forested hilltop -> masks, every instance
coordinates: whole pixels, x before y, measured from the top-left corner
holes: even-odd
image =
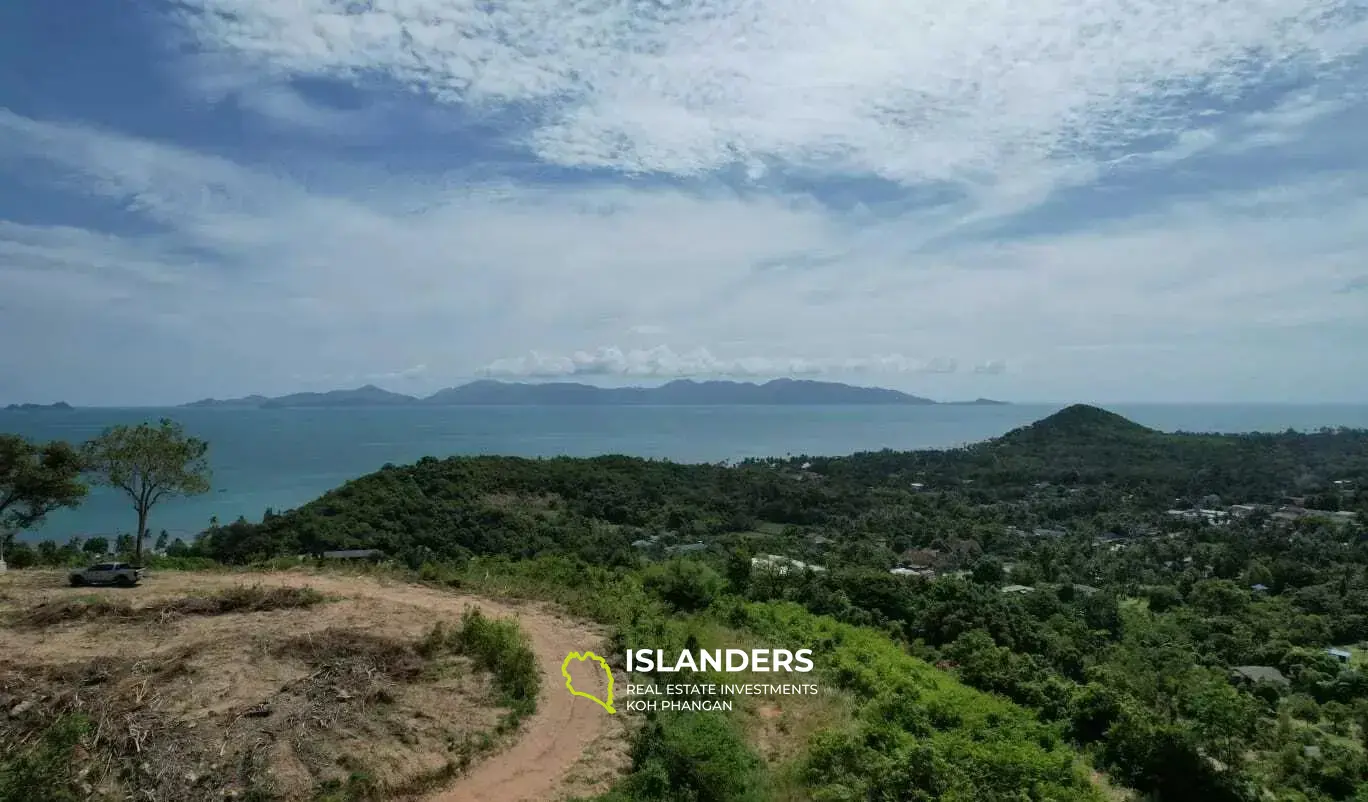
[[[468,583],[509,566],[568,587],[582,581],[605,599],[637,587],[678,616],[702,615],[756,632],[849,650],[834,676],[867,704],[859,732],[815,740],[805,766],[812,799],[1084,799],[1088,794],[1072,785],[1053,739],[1077,747],[1115,783],[1166,800],[1368,800],[1368,538],[1368,431],[1353,430],[1247,435],[1162,434],[1095,407],[1075,406],[994,440],[959,450],[867,453],[696,466],[610,455],[594,459],[428,458],[361,477],[298,509],[209,529],[193,544],[173,543],[170,553],[241,564],[347,549],[374,549],[424,575]],[[980,701],[930,690],[944,673],[1031,710],[1045,728],[1029,736],[1019,723],[988,748],[982,721],[1018,722],[1007,709],[987,715]],[[899,658],[862,645],[856,632],[897,644]],[[911,686],[888,692],[889,676],[917,677]],[[674,735],[646,736],[644,756]],[[684,799],[641,792],[620,799]]]
[[[1013,557],[1040,528],[1061,527],[1052,543],[1101,537],[1125,540],[1186,529],[1201,507],[1220,506],[1220,516],[1260,530],[1294,516],[1309,525],[1350,522],[1367,500],[1355,490],[1368,475],[1368,431],[1233,435],[1167,434],[1151,430],[1101,409],[1078,405],[989,441],[963,449],[861,453],[843,457],[800,456],[711,466],[610,455],[596,458],[428,457],[408,466],[387,465],[288,513],[267,512],[261,524],[238,523],[206,532],[198,546],[206,555],[233,562],[343,548],[376,548],[408,561],[491,555],[530,557],[551,552],[572,553],[599,563],[633,563],[641,550],[632,543],[653,536],[660,548],[703,542],[716,551],[746,545],[790,548],[837,565],[894,568],[909,550],[944,546],[937,563],[956,558],[967,569],[986,552]]]

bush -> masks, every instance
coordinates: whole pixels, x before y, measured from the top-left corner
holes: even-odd
[[[38,554],[30,545],[22,541],[13,541],[5,550],[5,557],[8,567],[14,569],[23,569],[33,567],[39,563]]]
[[[633,771],[607,799],[611,802],[757,802],[764,799],[765,778],[760,762],[748,747],[742,735],[725,715],[714,713],[662,713],[653,717],[637,736],[632,750]]]
[[[443,585],[448,587],[457,588],[462,586],[461,571],[457,567],[442,563],[424,562],[418,570],[419,578],[423,581]]]
[[[646,590],[680,612],[693,612],[706,609],[724,592],[727,584],[722,575],[706,564],[698,561],[680,559],[652,566],[644,573],[643,584]]]
[[[186,571],[206,571],[224,568],[221,564],[207,557],[173,556],[163,555],[149,555],[145,554],[143,560],[143,566],[150,569]]]
[[[438,623],[418,647],[421,655],[429,656],[444,648],[469,657],[480,667],[493,673],[496,687],[503,693],[503,702],[511,708],[512,714],[509,725],[517,724],[518,719],[535,712],[541,677],[534,653],[527,638],[515,620],[497,620],[486,617],[478,609],[468,608],[462,618],[460,628],[449,633]]]

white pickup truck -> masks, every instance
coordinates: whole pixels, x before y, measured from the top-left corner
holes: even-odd
[[[70,584],[75,587],[90,585],[115,585],[129,587],[136,585],[141,581],[144,575],[144,568],[126,563],[110,562],[93,565],[83,570],[72,572],[69,576]]]

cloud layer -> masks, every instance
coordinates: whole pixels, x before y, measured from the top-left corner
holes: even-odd
[[[493,377],[551,378],[555,377],[594,376],[649,378],[814,376],[873,373],[882,374],[955,373],[958,367],[957,360],[940,357],[924,360],[894,354],[870,357],[824,358],[786,358],[750,357],[718,359],[704,347],[678,354],[667,346],[626,350],[613,346],[599,348],[592,352],[578,351],[568,355],[550,355],[534,351],[522,357],[498,359],[484,367],[480,374]],[[1006,365],[1000,362],[987,363],[1001,367],[991,372],[1000,372]]]
[[[927,395],[1062,400],[1350,400],[1368,397],[1368,162],[1359,133],[1368,127],[1368,9],[1348,0],[984,0],[938,5],[859,0],[837,5],[766,0],[374,0],[180,0],[173,18],[146,18],[144,59],[176,54],[168,86],[129,83],[105,104],[93,102],[89,75],[73,68],[67,97],[55,91],[25,105],[20,85],[0,81],[0,341],[39,344],[0,349],[0,373],[13,400],[149,403],[370,381],[417,393],[473,377],[857,376]],[[40,46],[46,71],[105,61],[52,41]],[[109,107],[143,109],[173,90],[178,99],[130,123]]]
[[[1048,162],[1077,160],[1081,153],[1128,148],[1147,138],[1172,136],[1181,118],[1240,96],[1247,88],[1308,69],[1331,74],[1364,48],[1363,6],[1346,0],[1144,0],[1122,3],[1111,0],[982,0],[946,5],[861,0],[835,5],[777,0],[679,0],[675,2],[524,0],[487,4],[456,0],[394,0],[362,6],[333,0],[190,0],[184,22],[200,45],[236,56],[264,71],[330,77],[377,75],[443,100],[493,114],[510,104],[536,108],[526,139],[542,159],[559,164],[692,175],[740,163],[761,173],[767,160],[819,171],[875,175],[906,184],[949,180],[1005,187]]]

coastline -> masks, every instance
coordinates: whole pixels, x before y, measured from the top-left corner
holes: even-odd
[[[113,423],[136,423],[165,416],[181,421],[193,435],[209,440],[213,490],[204,496],[168,501],[154,512],[151,529],[182,537],[204,530],[212,515],[225,524],[241,516],[258,521],[268,507],[279,511],[297,506],[388,463],[407,464],[426,456],[499,455],[531,457],[625,455],[695,463],[804,454],[833,456],[889,448],[900,451],[957,447],[988,439],[1051,414],[1066,405],[1013,404],[1005,406],[936,404],[908,406],[528,406],[294,409],[78,408],[60,413],[0,412],[0,429],[36,439],[86,440]],[[1105,408],[1155,429],[1220,432],[1312,430],[1325,426],[1368,428],[1368,405],[1109,405]],[[42,529],[20,535],[23,540],[66,539],[72,536],[107,536],[132,527],[125,501],[105,490],[95,490],[79,511],[56,511]]]

